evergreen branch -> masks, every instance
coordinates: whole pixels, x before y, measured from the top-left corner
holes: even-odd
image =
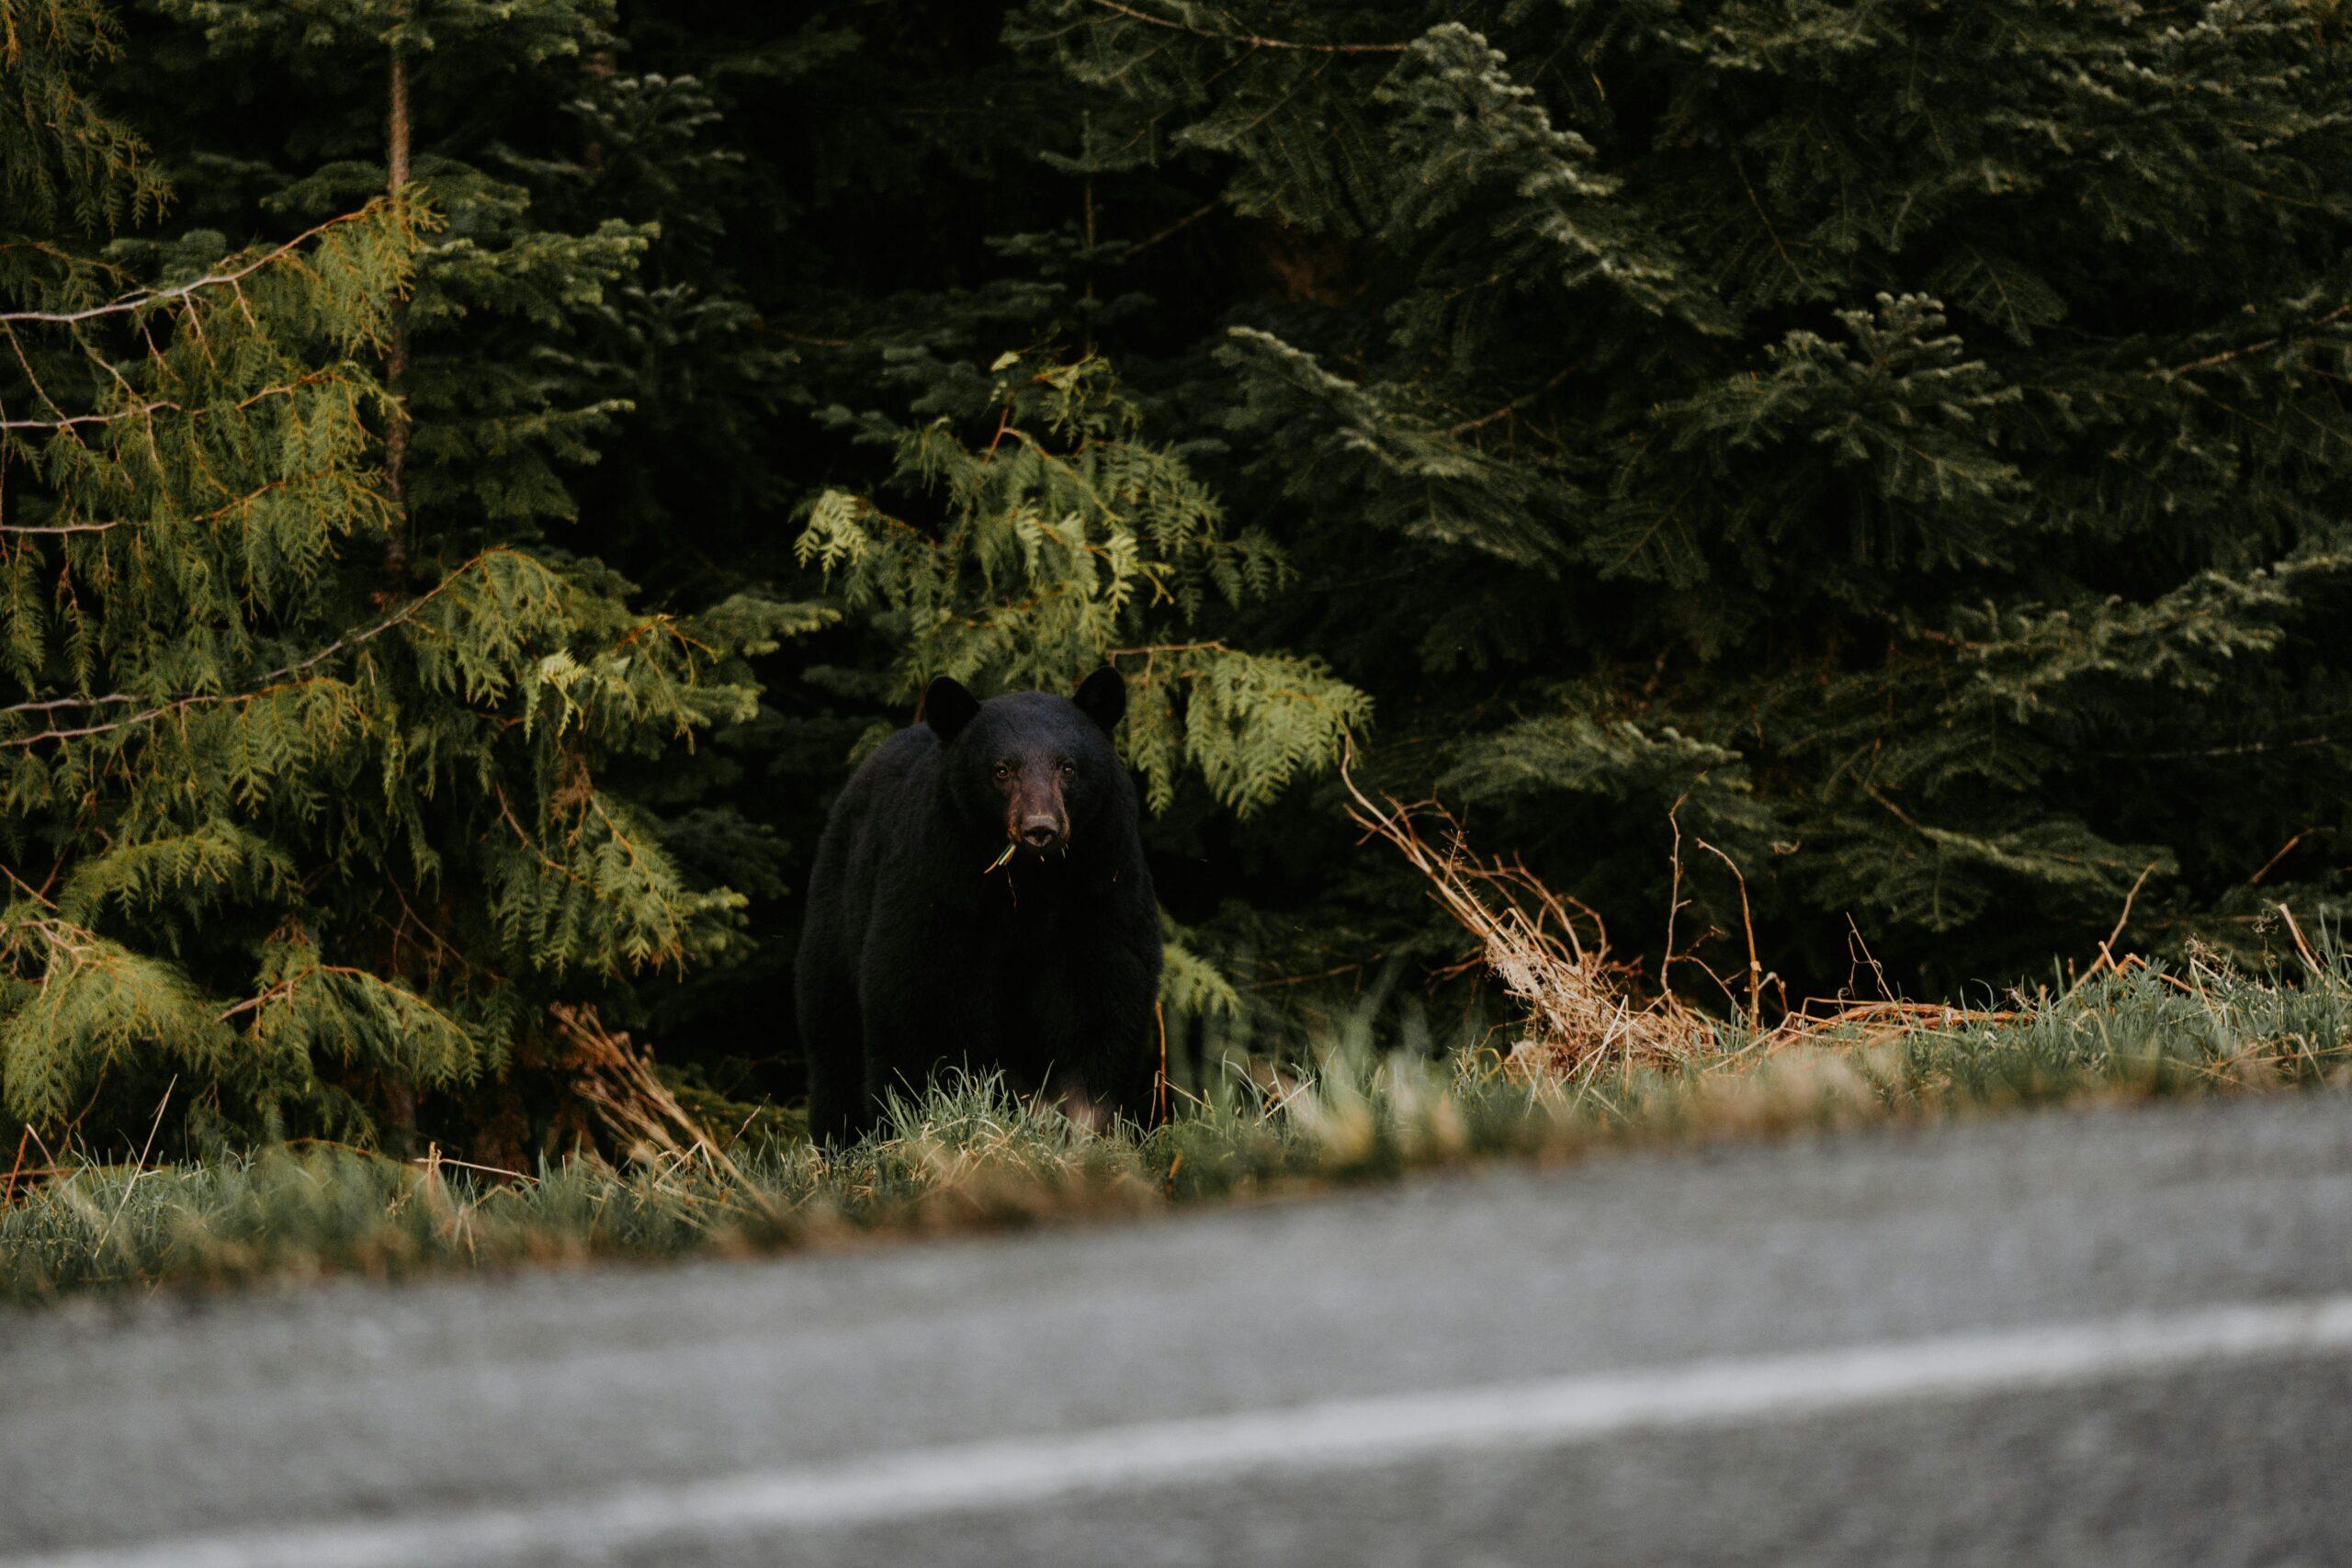
[[[4,875],[13,884],[40,904],[55,912],[57,906],[46,894],[46,882],[42,889],[34,888],[14,871],[5,865],[0,865],[0,875]]]
[[[304,659],[262,673],[254,689],[236,694],[196,694],[165,702],[119,720],[66,729],[45,729],[34,734],[0,739],[0,750],[27,749],[45,741],[76,739],[141,726],[192,708],[217,704],[253,702],[271,693],[284,678],[303,673],[338,652],[363,645],[406,623],[469,571],[492,557],[511,553],[507,547],[497,547],[479,554],[447,575],[431,590],[369,628],[338,637]],[[50,704],[30,704],[0,710],[0,715],[60,706],[136,701],[132,698],[116,694],[96,699],[61,699]]]
[[[339,637],[300,661],[265,673],[261,678],[265,682],[306,671],[344,649],[362,645],[410,620],[466,573],[492,557],[514,553],[503,546],[484,550],[447,574],[441,581],[398,612],[366,631]]]
[[[18,335],[13,333],[0,332],[0,337],[5,339],[28,385],[42,402],[62,418],[65,415],[63,409],[50,393],[28,356]],[[6,428],[6,407],[0,405],[0,428]]]
[[[1403,53],[1412,46],[1408,42],[1384,43],[1318,43],[1272,38],[1255,34],[1223,32],[1136,10],[1115,0],[1091,0],[1091,4],[1138,22],[1215,41],[1245,45],[1258,49],[1343,55]]]
[[[367,208],[326,220],[265,253],[242,267],[201,276],[187,283],[160,289],[133,291],[107,303],[76,311],[55,312],[32,310],[0,312],[0,326],[25,323],[69,325],[110,315],[140,311],[155,305],[187,297],[206,288],[235,284],[335,228],[372,218],[374,202]]]
[[[321,468],[273,479],[222,503],[209,511],[184,520],[188,524],[199,526],[215,523],[232,513],[248,507],[270,493],[309,481],[332,479],[338,477],[333,468]],[[32,525],[0,523],[0,534],[24,536],[61,536],[103,533],[140,524],[144,519],[120,518],[105,521],[63,525]]]
[[[1160,654],[1175,654],[1193,652],[1232,652],[1227,643],[1211,640],[1148,645],[1110,649],[1102,656],[1107,660],[1137,657],[1148,659]]]
[[[607,897],[590,881],[548,853],[519,820],[503,786],[493,781],[492,791],[503,818],[519,841],[544,867],[556,873],[594,898],[603,898]]]
[[[2219,353],[2170,368],[2163,373],[2168,378],[2208,368],[2276,347],[2285,339],[2283,335]],[[2302,330],[2309,331],[2332,324],[2352,313],[2352,303],[2346,303],[2305,324]]]
[[[1561,369],[1540,387],[1516,397],[1489,412],[1448,427],[1446,434],[1450,436],[1459,437],[1510,416],[1536,399],[1558,388],[1578,367],[1572,365]]]
[[[58,432],[86,425],[107,425],[163,412],[185,412],[192,418],[201,418],[216,411],[209,408],[187,409],[175,400],[160,400],[108,412],[64,416],[55,420],[0,420],[0,431],[36,430]],[[309,386],[344,378],[340,369],[317,370],[285,383],[266,388],[229,406],[241,412],[272,397],[288,397]]]
[[[1786,267],[1801,287],[1806,286],[1809,281],[1792,257],[1745,171],[1743,164],[1735,151],[1730,159],[1734,170],[1768,237]]]
[[[91,697],[64,697],[37,702],[25,702],[0,709],[0,716],[19,713],[44,712],[66,707],[85,706],[135,703],[138,699],[131,695],[119,693]]]
[[[215,1015],[223,1024],[244,1013],[260,1010],[272,1003],[292,998],[306,981],[322,975],[337,976],[383,988],[453,1033],[465,1033],[465,1025],[410,987],[395,984],[366,968],[318,962],[275,983],[251,998],[232,1005]]]
[[[2154,750],[2148,750],[2087,751],[2086,755],[2109,760],[2142,761],[2201,760],[2258,755],[2337,745],[2337,738],[2328,734],[2290,739],[2278,739],[2206,748]]]
[[[1222,204],[1221,199],[1212,199],[1173,221],[1145,239],[1127,247],[1124,256],[1129,260],[1156,246],[1216,211]]]
[[[355,967],[320,963],[279,981],[243,1001],[232,1005],[216,1015],[217,1019],[224,1023],[245,1012],[258,1010],[273,1001],[290,997],[302,981],[319,973],[336,974],[361,979],[377,978],[368,972]]]

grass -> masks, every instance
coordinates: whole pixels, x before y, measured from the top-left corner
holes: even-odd
[[[71,1293],[580,1264],[594,1260],[744,1256],[871,1236],[1024,1224],[1292,1192],[1500,1157],[1559,1160],[1615,1149],[1910,1122],[2010,1107],[2334,1086],[2352,1082],[2352,967],[2333,949],[2291,982],[2197,963],[2177,972],[2137,964],[2101,972],[2066,993],[1976,1011],[1885,1006],[1765,1031],[1740,1018],[1615,1054],[1468,1053],[1442,1062],[1379,1054],[1366,1024],[1331,1045],[1314,1073],[1234,1077],[1148,1136],[1090,1131],[986,1079],[951,1081],[895,1110],[881,1134],[838,1154],[775,1137],[644,1152],[618,1166],[582,1156],[516,1179],[434,1158],[404,1163],[338,1148],[274,1149],[197,1166],[82,1166],[19,1190],[0,1214],[0,1300],[34,1303]]]

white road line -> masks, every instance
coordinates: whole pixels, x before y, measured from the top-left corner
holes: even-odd
[[[1638,1431],[1724,1426],[1832,1413],[1921,1397],[2063,1389],[2196,1365],[2352,1350],[2352,1294],[1929,1338],[1829,1350],[1365,1399],[903,1451],[821,1469],[786,1470],[413,1517],[337,1518],[263,1530],[0,1560],[0,1568],[372,1568],[585,1558],[683,1540],[727,1540],[776,1529],[836,1528],[961,1511],[993,1512],[1092,1494],[1322,1472],[1471,1451],[1561,1446]]]

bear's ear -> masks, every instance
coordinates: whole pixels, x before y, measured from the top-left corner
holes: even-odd
[[[1106,664],[1087,676],[1078,688],[1073,700],[1106,734],[1114,730],[1125,712],[1126,695],[1123,678],[1115,668]]]
[[[978,714],[980,703],[969,691],[953,678],[943,676],[933,680],[927,688],[918,710],[918,719],[928,726],[944,744],[950,742]]]

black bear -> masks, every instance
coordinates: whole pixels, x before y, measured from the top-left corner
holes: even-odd
[[[1126,706],[1122,677],[1108,666],[1087,677],[1072,699],[1033,691],[980,701],[952,678],[931,682],[913,725],[890,738],[858,767],[831,809],[818,848],[797,968],[797,1018],[808,1070],[810,1131],[822,1141],[849,1142],[874,1124],[883,1096],[895,1088],[918,1089],[937,1068],[999,1069],[1016,1089],[1077,1097],[1090,1106],[1148,1122],[1154,1108],[1159,1055],[1155,1005],[1162,958],[1157,901],[1141,847],[1136,792],[1110,739]]]

